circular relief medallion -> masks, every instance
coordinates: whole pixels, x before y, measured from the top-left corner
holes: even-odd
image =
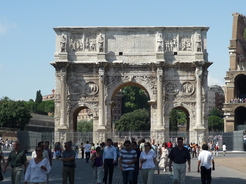
[[[70,93],[81,93],[82,89],[81,91],[81,85],[77,82],[75,82],[71,84],[70,87]]]
[[[170,95],[174,95],[178,93],[179,91],[177,84],[173,82],[168,82],[165,87],[165,92]]]
[[[86,82],[85,89],[85,93],[89,95],[93,95],[97,93],[98,91],[98,86],[93,82],[88,82],[87,84]]]
[[[190,95],[194,92],[195,88],[193,84],[189,82],[184,82],[181,86],[181,90],[184,95]]]

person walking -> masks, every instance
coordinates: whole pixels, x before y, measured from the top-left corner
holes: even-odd
[[[107,179],[109,176],[109,184],[112,184],[113,173],[114,169],[114,165],[116,162],[117,156],[115,147],[112,145],[112,141],[111,139],[107,139],[107,146],[105,146],[103,153],[104,172],[104,176],[103,181],[105,184],[107,184]]]
[[[97,182],[97,184],[101,184],[102,183],[103,173],[103,155],[101,153],[101,149],[100,147],[96,147],[96,152],[92,154],[91,160],[93,161],[93,174]]]
[[[89,142],[88,140],[84,146],[86,155],[86,163],[89,163],[90,156],[91,146],[89,143]]]
[[[48,159],[43,157],[42,155],[43,151],[43,147],[39,146],[38,145],[35,149],[36,153],[36,157],[31,159],[29,162],[29,164],[27,170],[25,174],[25,180],[24,184],[28,184],[29,181],[31,184],[35,183],[36,184],[46,184],[47,182],[47,175],[51,170],[51,168],[50,163]]]
[[[0,181],[3,181],[4,179],[2,173],[2,169],[1,164],[2,166],[1,162],[2,160],[4,165],[5,163],[5,161],[4,156],[2,151],[1,144],[0,145]]]
[[[84,151],[85,149],[83,143],[81,143],[81,159],[84,159]]]
[[[160,148],[160,156],[161,154],[159,165],[160,168],[163,168],[163,171],[166,172],[166,168],[168,163],[168,158],[169,150],[166,143],[165,142],[161,145],[163,146]]]
[[[153,179],[155,166],[158,170],[158,174],[159,174],[159,170],[158,161],[157,163],[156,156],[157,158],[155,151],[153,151],[150,143],[148,142],[144,143],[145,151],[142,151],[140,155],[140,168],[142,173],[143,179],[144,184],[153,184]]]
[[[128,184],[129,181],[129,184],[133,184],[134,182],[134,169],[135,163],[137,160],[137,155],[136,150],[131,148],[131,142],[128,140],[127,139],[124,143],[124,149],[121,150],[119,156],[119,163],[120,169],[122,172],[123,184]]]
[[[133,149],[136,151],[137,155],[137,161],[135,162],[134,169],[134,179],[133,184],[138,184],[139,167],[139,159],[141,152],[137,145],[137,143],[133,141],[131,145],[132,146],[132,150]]]
[[[183,139],[182,137],[178,137],[177,140],[178,142],[178,146],[174,147],[169,154],[169,156],[168,156],[170,160],[169,165],[169,171],[172,172],[173,170],[173,182],[174,184],[176,183],[185,184],[186,165],[186,161],[188,161],[188,172],[190,172],[190,154],[188,149],[183,146]],[[172,170],[172,166],[173,164],[173,168]]]
[[[201,172],[201,178],[202,184],[211,184],[211,179],[212,181],[211,174],[211,166],[214,171],[215,169],[215,165],[213,155],[209,150],[208,152],[208,146],[207,144],[203,144],[202,146],[202,150],[198,157],[198,167],[197,171],[198,173]],[[212,166],[211,164],[212,162]]]
[[[8,166],[10,162],[12,170],[11,178],[12,184],[20,184],[21,182],[21,178],[23,170],[26,170],[27,165],[26,163],[27,159],[25,153],[25,151],[21,149],[21,147],[19,141],[14,141],[13,144],[13,149],[10,153],[6,162],[4,166],[3,173],[7,172],[6,171],[7,166]]]
[[[223,156],[227,155],[226,154],[226,144],[224,142],[222,146]]]
[[[61,160],[63,163],[62,175],[63,181],[62,179],[62,184],[67,184],[67,180],[69,177],[69,184],[74,184],[74,180],[75,166],[76,168],[75,162],[75,158],[76,154],[74,150],[72,148],[72,143],[70,142],[66,142],[65,145],[65,149],[62,153],[62,157]]]

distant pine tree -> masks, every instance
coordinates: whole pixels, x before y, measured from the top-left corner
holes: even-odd
[[[35,103],[40,104],[42,101],[42,97],[41,90],[39,90],[36,92],[36,96]]]

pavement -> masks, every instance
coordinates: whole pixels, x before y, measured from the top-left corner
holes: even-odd
[[[220,153],[215,159],[215,171],[212,171],[212,184],[246,184],[246,177],[245,170],[238,170],[232,167],[229,167],[224,164],[220,164],[219,159],[230,160],[238,160],[235,163],[235,167],[240,164],[240,161],[246,160],[246,152],[238,152],[234,153],[229,151],[225,157]],[[92,170],[89,163],[86,163],[85,159],[78,158],[76,161],[77,168],[75,174],[75,184],[95,184],[96,182],[93,177]],[[52,170],[49,177],[49,184],[61,184],[62,182],[61,174],[62,170],[62,161],[60,160],[54,159],[53,162]],[[191,158],[191,172],[186,172],[186,184],[201,184],[200,174],[197,173],[197,158]],[[170,172],[164,172],[161,170],[159,176],[155,170],[154,180],[153,184],[171,184],[172,180],[170,176]],[[122,184],[122,178],[121,173],[118,167],[115,167],[113,178],[113,184]],[[3,184],[11,184],[11,180],[10,176],[11,172],[9,167],[4,175],[4,179]],[[143,184],[141,177],[142,176],[140,171],[139,180],[138,184]],[[5,158],[7,158],[9,151],[4,151]],[[28,159],[30,159],[30,154],[31,153],[27,154]],[[216,164],[216,159],[219,163]],[[24,174],[23,177],[24,179]]]

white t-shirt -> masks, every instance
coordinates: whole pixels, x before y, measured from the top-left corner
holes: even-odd
[[[91,147],[90,144],[85,144],[84,147],[85,148],[85,152],[90,152]]]
[[[146,161],[142,163],[142,169],[151,169],[155,167],[154,158],[156,158],[156,154],[154,150],[153,152],[152,148],[148,153],[147,155],[145,152],[146,151],[142,151],[140,155],[140,159],[147,159]]]
[[[226,151],[226,145],[223,145],[222,148],[223,151]]]
[[[214,159],[212,154],[211,152],[207,150],[204,150],[199,154],[198,159],[200,162],[201,160],[201,166],[207,167],[206,168],[206,169],[210,169],[212,166],[211,161]]]
[[[30,160],[29,165],[25,174],[25,181],[34,182],[36,183],[41,182],[45,182],[47,179],[47,174],[51,171],[51,167],[48,159],[44,158],[42,161],[37,164],[33,159]],[[45,166],[47,169],[47,171],[46,171],[42,169],[41,170],[41,166]]]

